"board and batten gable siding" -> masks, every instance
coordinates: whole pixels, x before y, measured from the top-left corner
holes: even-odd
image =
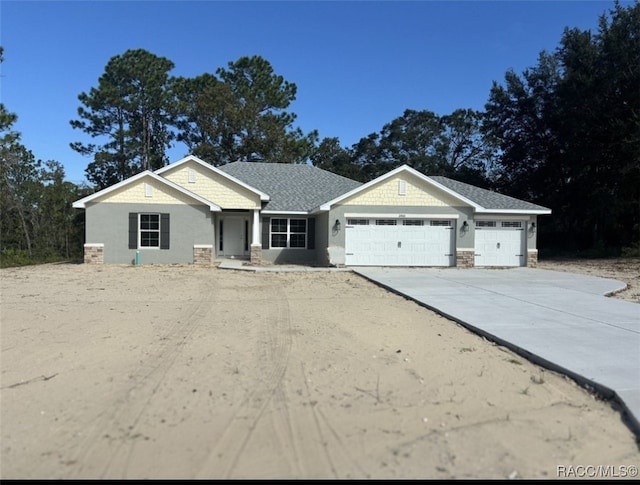
[[[260,196],[224,177],[206,169],[194,162],[182,164],[174,169],[164,172],[162,176],[188,190],[216,204],[224,209],[245,209],[249,210],[261,208]],[[193,175],[192,182],[190,182],[190,170]]]
[[[344,206],[399,206],[442,207],[460,206],[461,202],[448,194],[434,187],[431,187],[411,174],[398,174],[348,198],[339,203]],[[404,196],[400,192],[400,185],[403,181],[405,185]]]
[[[194,199],[154,179],[148,177],[137,182],[113,191],[95,201],[102,203],[111,203],[150,204],[181,204],[192,205],[196,204]]]

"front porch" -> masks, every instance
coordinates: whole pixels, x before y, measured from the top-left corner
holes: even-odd
[[[212,257],[216,259],[244,260],[256,264],[262,264],[262,245],[260,236],[259,209],[252,210],[223,210],[216,218],[215,237],[215,249],[212,253]]]

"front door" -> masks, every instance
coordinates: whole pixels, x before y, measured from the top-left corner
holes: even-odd
[[[222,225],[221,229],[223,245],[222,246],[222,254],[225,256],[246,256],[247,254],[246,248],[248,219],[243,217],[230,217],[228,216],[222,219]]]

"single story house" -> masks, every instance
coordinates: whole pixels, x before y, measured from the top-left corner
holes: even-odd
[[[73,203],[73,207],[86,210],[85,262],[111,264],[211,264],[217,258],[242,258],[254,263],[292,263],[331,266],[427,266],[490,267],[535,266],[537,262],[536,227],[538,216],[552,213],[550,209],[440,176],[428,177],[405,164],[365,184],[308,165],[238,162],[215,167],[192,155],[153,172],[145,171]]]

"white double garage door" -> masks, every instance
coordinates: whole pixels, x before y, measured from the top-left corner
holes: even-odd
[[[452,266],[455,262],[455,219],[394,218],[380,217],[372,218],[347,216],[345,234],[345,264],[353,266]]]
[[[455,266],[455,241],[456,219],[448,219],[365,217],[347,217],[345,232],[345,262],[347,266]],[[475,221],[475,266],[520,266],[524,264],[523,250],[524,240],[524,221]]]

